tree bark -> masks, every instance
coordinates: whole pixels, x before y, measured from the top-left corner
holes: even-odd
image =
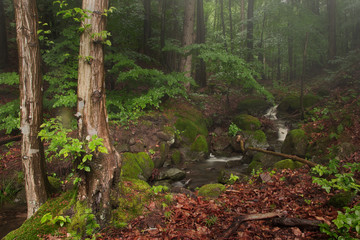
[[[304,105],[304,81],[306,70],[306,62],[307,50],[309,35],[309,34],[307,31],[305,38],[305,42],[303,56],[303,63],[302,76],[300,82],[300,101],[301,115],[301,119],[303,120],[305,116]]]
[[[197,28],[196,43],[200,44],[205,43],[205,26],[204,17],[203,0],[197,0]],[[201,59],[200,58],[198,62],[196,65],[195,80],[199,85],[200,87],[204,87],[207,85],[206,74],[206,67],[205,62]]]
[[[224,40],[223,39],[224,43],[224,46],[227,51],[226,35],[226,30],[224,16],[224,7],[223,0],[220,0],[220,16],[221,20],[222,32]]]
[[[196,3],[195,0],[185,0],[184,24],[183,27],[183,38],[182,43],[183,47],[186,47],[192,44],[193,44],[194,36],[194,27],[195,7]],[[191,77],[192,55],[187,52],[185,52],[185,56],[183,57],[181,62],[180,71],[185,72],[185,76],[190,77]]]
[[[253,22],[254,4],[255,0],[248,0],[247,20],[247,38],[246,38],[248,54],[247,55],[247,59],[248,61],[252,61],[253,59]]]
[[[7,39],[7,34],[6,30],[5,17],[3,0],[0,0],[0,42],[0,69],[4,69],[7,65],[8,58]]]
[[[166,56],[166,52],[163,51],[163,49],[165,46],[165,39],[166,25],[165,20],[166,22],[166,0],[162,0],[160,1],[161,5],[161,21],[160,38],[160,46],[161,58],[161,62],[163,66],[167,66]]]
[[[291,5],[288,9],[288,37],[287,41],[288,45],[288,63],[289,67],[288,72],[288,80],[290,81],[294,79],[294,56],[293,51],[294,47],[293,28],[292,20],[293,10],[292,11],[293,5],[293,0],[291,0],[290,3]]]
[[[328,45],[329,43],[328,50],[328,60],[333,60],[336,55],[337,48],[336,47],[336,0],[327,0],[328,21]]]
[[[47,179],[45,173],[45,164],[43,146],[38,135],[42,121],[42,80],[40,64],[40,54],[39,43],[37,34],[38,26],[38,20],[37,9],[35,0],[14,0],[17,40],[19,63],[20,97],[21,126],[22,138],[21,151],[22,163],[24,172],[27,207],[27,217],[30,218],[47,199],[47,193],[46,189]]]
[[[241,29],[239,30],[244,31],[245,31],[245,26],[246,28],[245,24],[242,23],[246,20],[245,19],[245,0],[241,0],[241,6],[240,17],[242,24],[241,25]]]
[[[95,135],[103,139],[104,146],[107,148],[108,154],[99,154],[93,157],[93,160],[89,164],[91,171],[88,173],[80,173],[83,177],[82,181],[79,187],[78,200],[82,201],[86,200],[89,206],[93,211],[100,226],[104,226],[110,219],[111,213],[111,190],[116,188],[120,172],[121,163],[119,154],[111,143],[110,139],[106,108],[104,60],[104,53],[102,41],[105,40],[93,34],[105,31],[106,21],[104,10],[108,8],[109,0],[83,0],[82,8],[92,11],[91,18],[87,18],[81,23],[84,25],[91,24],[89,28],[81,34],[80,40],[80,44],[78,80],[78,103],[77,110],[79,133],[79,138],[84,141],[88,140]]]
[[[233,43],[233,28],[232,13],[232,0],[229,0],[228,2],[229,14],[230,36],[230,48],[232,54],[234,48]]]

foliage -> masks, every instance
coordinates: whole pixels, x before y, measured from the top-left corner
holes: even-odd
[[[3,84],[10,86],[17,85],[19,84],[19,75],[15,72],[9,72],[7,73],[0,73],[0,85]]]
[[[41,219],[41,223],[51,222],[49,223],[53,225],[59,224],[60,227],[63,227],[65,224],[70,223],[71,223],[71,218],[68,216],[57,216],[53,217],[51,213],[46,213]]]
[[[156,195],[160,194],[159,193],[168,191],[170,189],[166,186],[158,185],[157,186],[153,186],[151,187],[151,191]]]
[[[79,139],[68,137],[68,133],[72,131],[63,127],[61,123],[60,118],[53,118],[48,121],[42,124],[41,127],[42,128],[39,134],[41,141],[46,141],[49,143],[48,147],[45,151],[45,155],[50,162],[53,158],[70,160],[77,164],[77,169],[87,171],[85,172],[90,172],[90,168],[87,163],[87,162],[92,160],[94,154],[103,153],[107,153],[107,149],[103,146],[103,139],[99,138],[95,135],[87,138],[86,141],[80,141]]]
[[[228,132],[229,135],[234,137],[235,136],[236,136],[239,131],[243,131],[234,123],[231,123],[229,127]]]
[[[230,185],[231,184],[232,185],[233,184],[240,179],[239,178],[239,177],[235,175],[234,176],[231,172],[231,174],[228,181]]]
[[[0,206],[2,206],[5,202],[9,202],[15,198],[16,197],[16,193],[20,190],[18,188],[17,190],[13,181],[9,181],[5,180],[0,184]]]
[[[13,130],[19,129],[20,125],[20,114],[19,109],[20,104],[18,99],[12,101],[5,104],[0,107],[0,129],[4,129],[6,130],[6,134],[10,134]]]

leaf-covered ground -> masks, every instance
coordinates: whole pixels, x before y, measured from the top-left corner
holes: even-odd
[[[264,173],[260,176],[252,177],[253,183],[239,183],[227,186],[226,191],[216,199],[205,199],[201,197],[189,197],[183,194],[174,195],[172,205],[164,209],[154,203],[149,204],[148,209],[153,211],[148,215],[139,217],[129,224],[127,228],[121,230],[115,229],[108,229],[102,233],[102,239],[222,239],[228,232],[237,217],[250,214],[260,214],[274,212],[284,213],[285,217],[302,219],[317,220],[329,224],[337,215],[338,209],[326,204],[332,194],[328,194],[318,186],[313,183],[307,166],[297,170],[283,170],[274,174]],[[327,235],[321,233],[318,228],[285,227],[274,224],[271,219],[242,222],[236,231],[230,231],[228,239],[328,239]],[[354,202],[360,201],[357,197]]]

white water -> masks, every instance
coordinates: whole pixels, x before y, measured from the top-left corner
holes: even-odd
[[[277,116],[277,111],[278,105],[276,105],[272,107],[268,109],[268,110],[264,116],[267,118],[276,122],[276,126],[278,129],[278,141],[282,142],[284,141],[289,130],[289,128],[285,126],[285,122],[282,120],[278,120]]]

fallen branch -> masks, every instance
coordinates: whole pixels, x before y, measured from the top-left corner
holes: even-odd
[[[229,237],[234,233],[235,233],[241,224],[242,223],[246,221],[257,220],[262,220],[267,219],[281,217],[283,217],[288,213],[284,212],[269,212],[271,213],[257,214],[253,214],[245,215],[237,217],[230,227],[224,234],[223,240]]]
[[[8,143],[13,141],[17,141],[21,140],[21,137],[23,136],[19,135],[18,136],[8,137],[10,138],[2,139],[0,141],[0,146]]]
[[[291,227],[298,227],[305,228],[318,229],[320,224],[324,222],[317,220],[302,219],[296,218],[289,218],[283,217],[281,218],[277,218],[272,220],[272,224],[277,225]]]
[[[288,159],[291,159],[295,161],[299,161],[300,162],[308,165],[311,167],[315,167],[317,164],[313,162],[307,160],[303,158],[301,158],[295,155],[292,155],[281,153],[271,151],[262,149],[261,148],[249,147],[245,148],[245,146],[244,141],[240,135],[239,134],[236,141],[240,143],[241,151],[244,152],[245,152],[249,150],[260,152],[271,155],[278,156]]]

